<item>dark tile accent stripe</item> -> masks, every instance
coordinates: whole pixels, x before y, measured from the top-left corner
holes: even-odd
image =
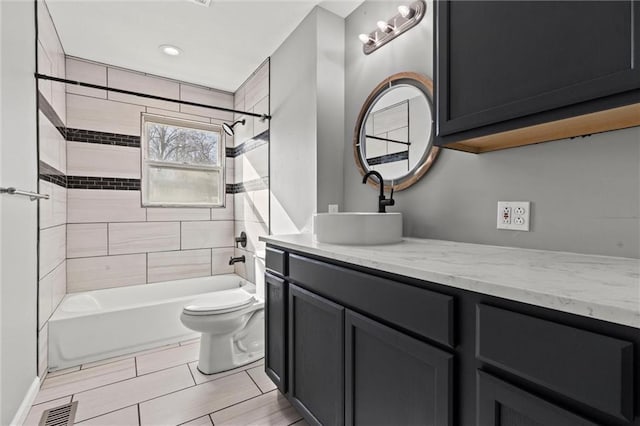
[[[43,180],[66,188],[67,186],[67,179],[65,175],[60,171],[40,160],[39,165],[39,178]]]
[[[103,132],[90,130],[67,128],[67,141],[101,144],[114,145],[130,147],[140,147],[140,136],[135,136],[127,135]]]
[[[269,185],[269,179],[267,176],[262,178],[240,183],[228,184],[227,183],[226,188],[228,194],[234,194],[261,190],[268,189]]]
[[[89,189],[112,190],[140,190],[141,186],[140,179],[121,178],[99,177],[77,176],[67,176],[67,188],[72,189]]]
[[[249,139],[237,146],[232,148],[226,148],[226,156],[229,157],[234,158],[247,152],[257,148],[269,142],[270,133],[268,129],[251,139]]]
[[[370,165],[378,165],[388,163],[405,160],[408,160],[408,151],[403,151],[398,153],[388,154],[384,155],[367,159],[367,163]]]
[[[52,124],[54,125],[64,138],[66,138],[66,128],[64,124],[54,109],[49,103],[42,93],[38,92],[38,103],[39,109]]]

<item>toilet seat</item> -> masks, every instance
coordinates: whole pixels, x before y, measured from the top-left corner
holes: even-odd
[[[254,303],[257,300],[250,294],[243,289],[239,288],[234,289],[218,291],[213,294],[199,298],[184,307],[183,312],[188,315],[208,315],[221,314],[236,311]]]

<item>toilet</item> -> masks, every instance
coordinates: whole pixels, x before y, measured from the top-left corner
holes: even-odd
[[[192,330],[202,333],[201,337],[198,370],[202,373],[208,375],[232,369],[256,361],[264,356],[264,252],[254,255],[256,290],[254,294],[242,287],[219,291],[202,297],[193,301],[184,307],[181,316],[181,320],[184,326]]]

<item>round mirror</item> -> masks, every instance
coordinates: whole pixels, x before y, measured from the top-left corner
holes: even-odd
[[[429,169],[437,157],[440,148],[433,146],[434,118],[432,102],[433,83],[429,78],[416,73],[403,72],[387,78],[374,89],[365,102],[359,114],[354,137],[354,153],[357,165],[362,175],[373,169],[382,175],[386,189],[404,190],[419,180]],[[368,181],[377,187],[374,178]]]

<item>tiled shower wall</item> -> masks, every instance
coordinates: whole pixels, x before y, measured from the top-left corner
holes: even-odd
[[[39,201],[39,270],[38,303],[38,374],[42,379],[46,373],[48,365],[47,351],[48,339],[48,321],[51,315],[64,296],[66,288],[66,237],[67,191],[65,187],[66,161],[65,123],[66,119],[65,89],[63,84],[42,80],[38,82],[39,128],[39,193],[49,194],[50,199]],[[65,58],[63,49],[45,3],[39,0],[37,4],[38,24],[38,40],[37,47],[38,73],[65,78]]]
[[[235,249],[235,256],[244,255],[247,262],[235,264],[235,272],[249,280],[254,282],[254,255],[256,251],[264,251],[264,243],[258,241],[259,236],[269,235],[269,121],[247,116],[236,115],[235,120],[246,119],[245,126],[238,125],[235,129],[235,192],[235,232],[238,236],[243,230],[247,235],[247,247]],[[270,88],[269,82],[270,63],[267,59],[246,81],[235,93],[234,109],[261,114],[270,114],[269,92]]]
[[[233,272],[233,267],[228,265],[229,258],[234,254],[234,195],[226,195],[226,208],[141,208],[140,179],[140,128],[141,112],[216,124],[233,120],[233,114],[210,109],[67,85],[67,182],[68,202],[67,225],[67,293],[220,274]],[[233,107],[233,94],[69,57],[66,63],[67,79],[74,80],[170,98],[229,108]],[[234,181],[233,158],[226,157],[226,182],[231,188]],[[226,147],[233,148],[233,140],[227,136]]]

